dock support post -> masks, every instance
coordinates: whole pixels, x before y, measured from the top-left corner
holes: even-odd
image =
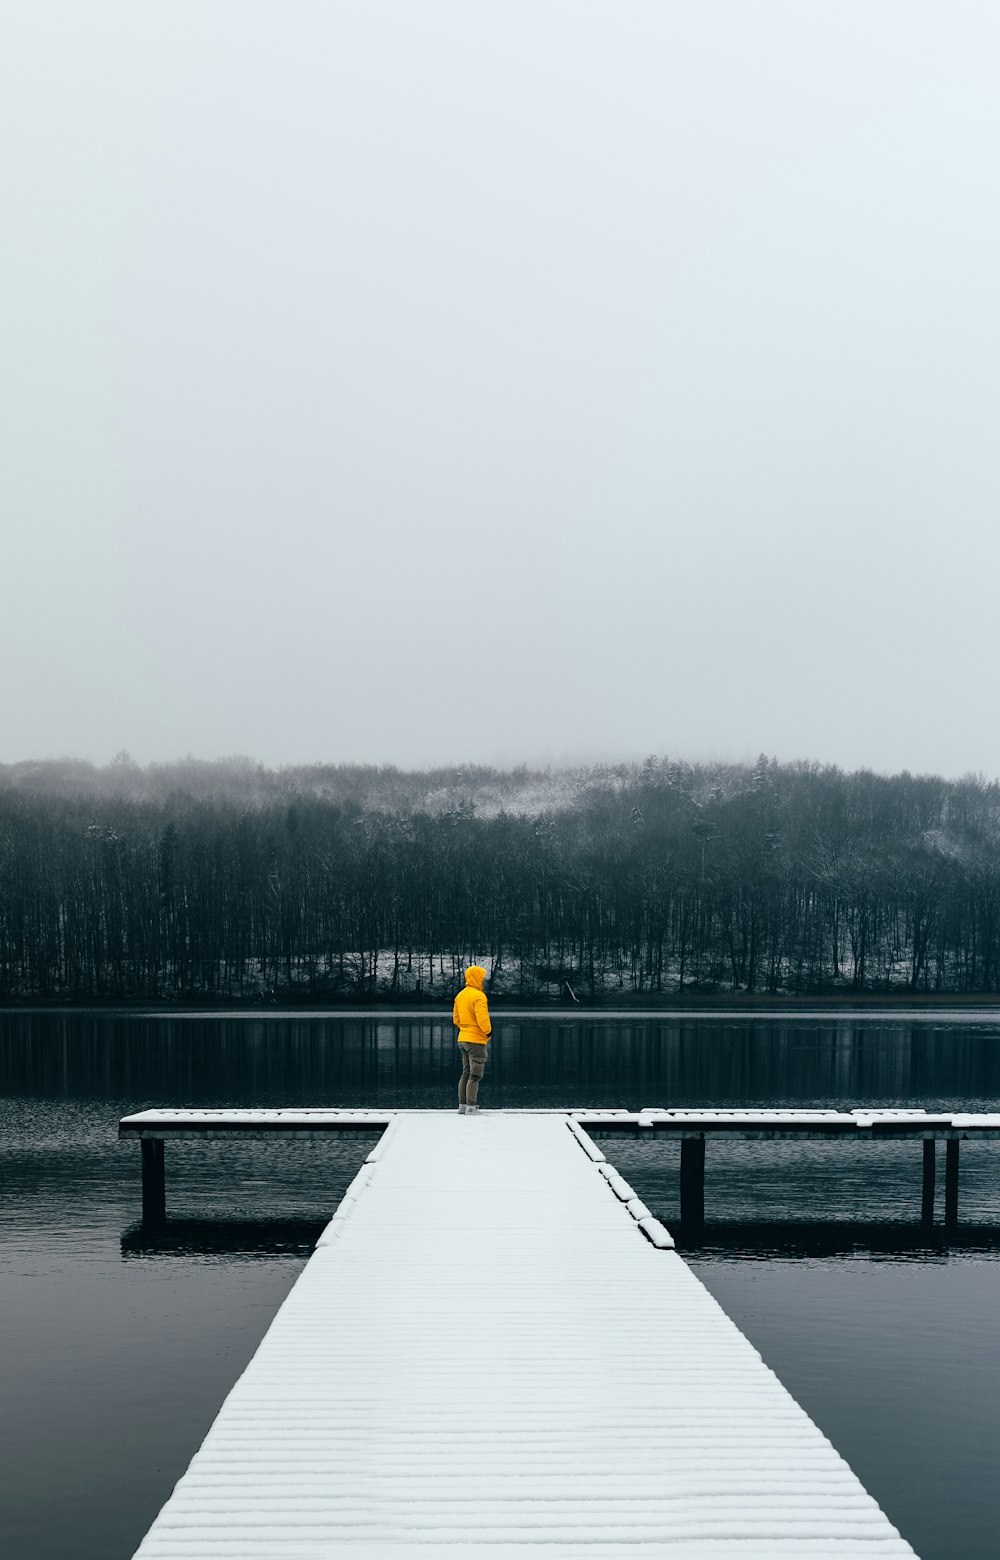
[[[933,1225],[934,1218],[936,1168],[936,1143],[934,1139],[925,1139],[923,1143],[923,1162],[922,1207],[921,1217],[923,1225]]]
[[[945,1207],[945,1225],[955,1225],[958,1220],[958,1196],[960,1139],[950,1137],[946,1142]]]
[[[687,1137],[681,1139],[680,1176],[680,1217],[682,1226],[691,1228],[701,1226],[704,1220],[705,1136]]]
[[[151,1138],[141,1138],[142,1189],[142,1215],[144,1225],[153,1226],[164,1223],[165,1217],[165,1163],[163,1139]]]

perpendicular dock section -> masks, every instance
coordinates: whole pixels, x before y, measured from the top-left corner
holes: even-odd
[[[357,1134],[380,1134],[394,1118],[395,1112],[340,1108],[309,1107],[299,1108],[150,1109],[120,1118],[118,1138],[149,1138],[183,1140],[208,1140],[221,1137],[268,1138],[284,1134],[293,1134],[299,1137],[351,1136]]]
[[[119,1139],[139,1139],[141,1151],[142,1196],[142,1222],[149,1231],[163,1224],[166,1216],[166,1142],[204,1141],[225,1138],[260,1140],[290,1135],[303,1140],[337,1139],[377,1143],[394,1118],[394,1112],[316,1107],[299,1108],[151,1109],[123,1117],[119,1123]]]
[[[944,1139],[974,1138],[1000,1140],[1000,1114],[953,1115],[914,1109],[860,1109],[852,1110],[784,1108],[779,1109],[649,1108],[639,1111],[577,1110],[570,1114],[594,1140],[619,1138],[674,1139],[704,1135],[749,1140],[918,1140],[930,1137]]]
[[[670,1238],[618,1173],[587,1151],[585,1127],[558,1113],[400,1113],[362,1168],[256,1353],[137,1553],[142,1560],[460,1560],[635,1560],[640,1553],[680,1560],[884,1560],[913,1553],[860,1482],[674,1250]]]
[[[704,1222],[706,1145],[709,1140],[773,1141],[922,1142],[921,1222],[930,1226],[934,1221],[937,1141],[945,1142],[945,1224],[952,1227],[958,1222],[960,1147],[961,1140],[1000,1141],[1000,1113],[933,1113],[917,1108],[860,1108],[849,1111],[820,1108],[647,1108],[637,1112],[621,1110],[578,1110],[570,1117],[595,1145],[602,1140],[637,1138],[650,1143],[667,1139],[680,1142],[680,1221],[686,1229],[695,1230]]]
[[[706,1143],[709,1138],[753,1140],[923,1141],[921,1216],[925,1225],[934,1223],[935,1142],[945,1140],[945,1221],[952,1226],[958,1221],[959,1145],[962,1139],[1000,1140],[1000,1114],[934,1114],[918,1109],[783,1109],[647,1108],[641,1111],[603,1110],[508,1112],[505,1116],[557,1116],[568,1123],[587,1155],[596,1163],[604,1160],[600,1139],[637,1138],[650,1143],[668,1138],[680,1141],[680,1214],[685,1229],[695,1230],[704,1222]],[[153,1109],[126,1116],[119,1122],[119,1136],[142,1141],[143,1221],[154,1225],[165,1216],[165,1168],[163,1146],[166,1142],[223,1138],[264,1139],[287,1134],[315,1141],[332,1136],[375,1144],[400,1112],[309,1106],[305,1108]]]

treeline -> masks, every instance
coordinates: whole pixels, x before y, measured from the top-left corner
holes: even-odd
[[[245,760],[139,768],[122,755],[104,770],[70,763],[0,767],[0,996],[60,999],[322,999],[407,994],[441,1001],[470,957],[493,970],[493,992],[531,998],[572,989],[582,998],[629,993],[884,991],[990,993],[1000,991],[1000,785],[977,777],[885,776],[809,764],[691,765],[663,760],[569,771],[459,769],[415,773],[355,766],[268,771]]]

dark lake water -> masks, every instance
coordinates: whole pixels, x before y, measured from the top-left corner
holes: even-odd
[[[294,1280],[367,1149],[359,1144],[260,1143],[168,1145],[168,1224],[154,1238],[139,1227],[139,1148],[115,1138],[120,1115],[148,1105],[451,1105],[455,1067],[451,1024],[373,1014],[362,1018],[61,1016],[0,1014],[0,1402],[0,1552],[22,1560],[128,1560]],[[686,1258],[853,1467],[924,1560],[994,1560],[1000,1552],[1000,1144],[963,1145],[958,1228],[920,1230],[920,1144],[709,1144],[705,1232]],[[996,1110],[1000,1094],[1000,1023],[986,1019],[849,1018],[670,1018],[612,1021],[500,1018],[482,1096],[483,1106],[892,1105]],[[677,1225],[677,1148],[605,1143],[605,1150],[668,1227]]]

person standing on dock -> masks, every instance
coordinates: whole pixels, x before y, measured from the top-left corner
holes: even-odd
[[[487,999],[483,988],[486,977],[485,969],[475,964],[465,969],[465,987],[455,998],[453,1009],[453,1022],[458,1031],[457,1040],[462,1059],[462,1070],[458,1085],[459,1114],[478,1114],[478,1087],[484,1073],[487,1056],[487,1047],[492,1031]]]

